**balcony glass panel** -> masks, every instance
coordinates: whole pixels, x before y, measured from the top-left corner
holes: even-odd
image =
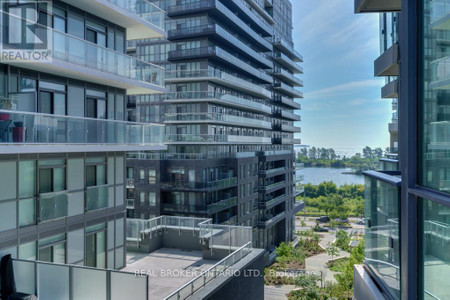
[[[86,195],[87,207],[85,208],[89,211],[108,207],[109,187],[109,186],[104,185],[106,186],[101,186],[91,187],[87,188]]]
[[[68,196],[66,191],[54,193],[41,194],[39,203],[40,207],[40,221],[42,222],[54,219],[65,217],[68,215]]]
[[[215,122],[221,122],[237,124],[241,126],[252,127],[256,127],[271,128],[271,123],[267,121],[263,120],[249,118],[231,115],[226,114],[214,113],[196,113],[174,114],[169,114],[171,113],[165,115],[165,122],[195,122],[202,121],[214,123]]]
[[[382,282],[393,297],[399,300],[400,296],[400,275],[399,212],[399,198],[400,192],[398,187],[372,177],[365,176],[365,216],[367,220],[365,232],[365,262]]]
[[[31,28],[36,28],[37,35],[46,39],[49,35],[53,41],[51,54],[53,59],[69,63],[107,73],[123,77],[128,79],[140,81],[164,87],[164,69],[160,67],[135,58],[120,52],[109,49],[76,37],[35,23],[2,11],[2,17],[6,17],[14,20],[18,22],[22,22],[27,26]],[[5,49],[8,47],[14,49],[5,38],[2,42]]]
[[[106,0],[109,2],[131,13],[135,14],[141,18],[154,25],[160,28],[164,28],[165,18],[165,11],[161,9],[157,6],[150,2],[146,0]]]
[[[107,120],[62,116],[58,116],[45,114],[0,110],[0,115],[3,123],[9,126],[3,126],[0,133],[0,145],[2,144],[110,144],[125,145],[129,144],[142,145],[162,145],[164,136],[164,127],[160,125],[127,122],[111,120]]]
[[[422,255],[423,265],[421,265],[424,290],[423,299],[450,299],[450,290],[448,287],[448,277],[450,274],[450,216],[450,207],[441,205],[437,203],[427,200],[422,200],[423,230],[422,245],[423,251]]]
[[[191,99],[215,99],[220,100],[225,102],[229,102],[235,105],[250,109],[255,109],[267,113],[271,113],[271,108],[263,103],[263,101],[254,101],[249,99],[243,98],[230,94],[223,93],[217,92],[177,92],[173,93],[166,93],[164,96],[166,100],[175,100],[180,99],[184,100]]]

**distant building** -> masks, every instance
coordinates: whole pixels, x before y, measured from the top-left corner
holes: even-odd
[[[134,153],[127,157],[127,199],[128,217],[146,219],[161,215],[195,216],[212,218],[213,222],[250,226],[254,229],[254,246],[273,250],[281,241],[292,241],[295,229],[294,215],[304,207],[304,203],[294,201],[299,192],[295,187],[295,158],[294,145],[301,143],[296,136],[301,130],[296,124],[301,118],[295,112],[301,105],[294,100],[304,96],[296,87],[303,87],[303,82],[295,75],[304,72],[300,64],[304,59],[294,48],[292,37],[292,4],[287,0],[256,1],[252,0],[230,0],[170,1],[154,1],[166,11],[167,39],[146,39],[130,44],[128,52],[143,60],[154,61],[166,68],[166,94],[130,97],[128,104],[129,120],[141,122],[156,122],[165,124],[168,149],[165,153]]]

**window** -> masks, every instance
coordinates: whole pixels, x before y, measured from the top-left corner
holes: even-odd
[[[148,193],[149,197],[149,206],[156,206],[156,194],[154,192],[150,192]]]
[[[90,267],[99,268],[106,268],[106,223],[102,223],[100,224],[91,226],[86,228],[86,266]]]
[[[106,165],[107,165],[106,158],[88,158],[86,161],[86,186],[88,187],[105,185],[107,183],[106,180],[107,177],[106,172],[107,174]]]
[[[39,240],[39,255],[38,260],[46,262],[59,263],[64,264],[66,260],[65,261],[66,252],[66,240],[65,234],[60,234],[62,235],[57,235]]]
[[[32,242],[19,245],[19,256],[18,254],[19,259],[28,260],[36,260],[37,250],[36,243],[37,245],[36,241],[34,241]]]
[[[140,180],[144,180],[145,178],[145,170],[144,169],[140,169],[139,172],[139,178]]]
[[[155,184],[156,182],[156,170],[150,169],[148,172],[149,178],[148,182],[150,183],[148,184]]]
[[[127,179],[133,179],[134,177],[134,168],[130,167],[128,167],[127,170]]]
[[[140,192],[140,196],[139,200],[140,198],[140,203],[141,205],[145,205],[145,197],[146,193],[144,192]]]
[[[65,160],[50,160],[48,161],[39,161],[39,194],[51,193],[56,192],[62,191],[66,189],[66,169]]]

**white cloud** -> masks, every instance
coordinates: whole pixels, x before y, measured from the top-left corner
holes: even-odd
[[[314,99],[327,98],[345,95],[355,93],[355,89],[360,89],[374,87],[382,87],[384,82],[383,79],[372,79],[370,80],[354,81],[329,87],[314,91],[308,92],[305,95],[305,100],[310,100]]]

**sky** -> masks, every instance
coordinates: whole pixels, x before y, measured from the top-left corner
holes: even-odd
[[[385,148],[389,146],[389,133],[387,127],[392,115],[390,99],[380,99],[381,88],[384,84],[384,78],[374,78],[374,60],[380,55],[378,31],[378,14],[354,14],[354,1],[346,0],[291,0],[293,7],[293,35],[295,47],[304,57],[304,74],[299,75],[305,86],[299,90],[304,91],[304,99],[299,99],[302,105],[300,125],[302,129],[300,136],[303,145],[321,147],[359,150],[365,146]]]

